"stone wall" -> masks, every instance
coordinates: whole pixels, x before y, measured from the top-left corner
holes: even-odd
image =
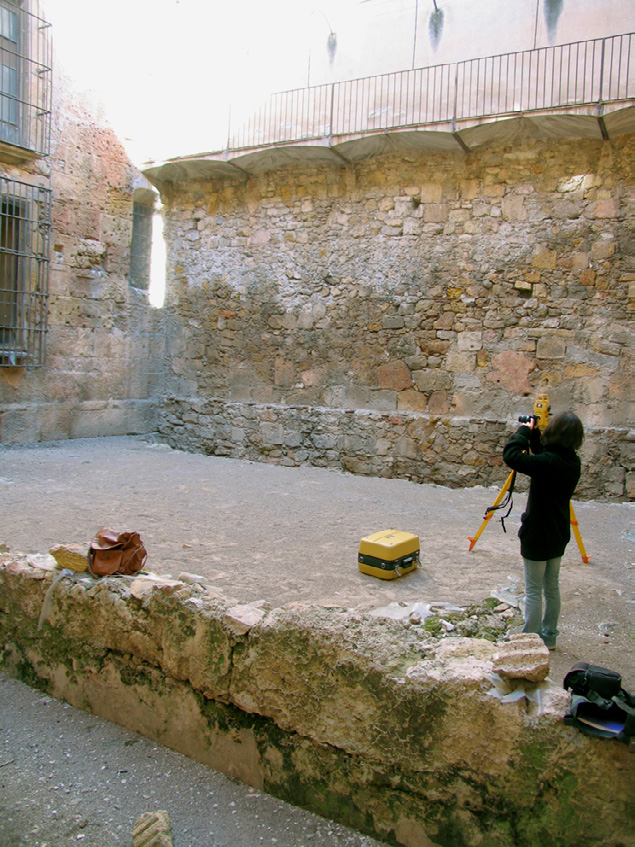
[[[146,181],[128,160],[125,150],[93,102],[80,95],[59,71],[55,78],[51,156],[24,169],[0,166],[11,179],[48,179],[50,171],[53,194],[48,312],[47,354],[45,367],[34,369],[0,367],[0,443],[24,443],[67,438],[141,433],[156,430],[157,398],[163,380],[163,340],[160,311],[148,306],[148,292],[133,288],[128,281],[132,220],[133,191]]]
[[[287,167],[244,179],[183,182],[164,190],[168,247],[168,399],[160,427],[170,441],[194,448],[270,461],[334,463],[351,470],[454,484],[470,484],[505,477],[499,461],[505,423],[531,411],[536,394],[547,390],[553,411],[572,409],[590,429],[584,495],[623,497],[626,479],[630,392],[628,306],[632,291],[629,258],[629,165],[633,144],[629,136],[613,142],[525,140],[509,147],[483,148],[478,154],[402,154],[340,167]]]
[[[0,668],[74,705],[121,724],[256,787],[385,840],[408,847],[521,847],[567,847],[578,844],[618,847],[628,842],[632,771],[626,744],[586,736],[563,723],[570,695],[544,678],[549,666],[548,649],[517,641],[496,643],[480,638],[433,636],[421,620],[397,621],[358,614],[342,609],[320,609],[298,604],[270,611],[263,603],[234,607],[192,574],[175,580],[148,575],[97,580],[80,573],[59,577],[47,557],[0,556]]]
[[[478,485],[502,485],[510,471],[502,461],[502,447],[515,428],[498,421],[463,417],[435,416],[422,413],[388,413],[233,402],[171,397],[165,401],[161,429],[169,443],[176,448],[252,461],[264,461],[292,467],[307,464],[364,475],[405,479],[454,487]],[[624,469],[630,462],[628,433],[622,429],[589,428],[581,454],[585,469],[576,493],[578,499],[620,499],[624,492]],[[516,490],[524,490],[527,481],[518,476]]]

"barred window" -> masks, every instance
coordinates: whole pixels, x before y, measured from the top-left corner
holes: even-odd
[[[0,145],[0,157],[6,161],[18,161],[48,154],[50,143],[51,106],[51,47],[50,26],[37,12],[37,3],[32,0],[0,0]]]
[[[0,177],[0,366],[24,366],[37,367],[43,365],[45,360],[45,339],[47,319],[50,214],[51,190]]]
[[[18,121],[19,87],[18,83],[20,62],[18,38],[18,20],[17,11],[2,5],[0,10],[0,135],[3,141],[15,144],[19,143]]]

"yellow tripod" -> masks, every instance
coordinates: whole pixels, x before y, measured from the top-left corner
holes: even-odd
[[[511,471],[492,506],[487,510],[483,521],[478,531],[474,537],[467,537],[470,542],[469,551],[473,549],[480,536],[493,516],[494,512],[503,500],[513,483],[515,472]],[[538,419],[537,425],[541,432],[546,425],[550,416],[550,406],[547,394],[539,394],[534,405],[534,414]],[[570,502],[570,521],[583,562],[587,564],[591,556],[586,553],[579,529],[579,525],[572,505]]]

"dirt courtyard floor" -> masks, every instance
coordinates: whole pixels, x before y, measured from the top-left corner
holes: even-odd
[[[296,602],[347,607],[369,612],[392,603],[446,602],[458,605],[481,601],[495,592],[522,591],[522,570],[517,533],[527,495],[516,492],[506,534],[494,516],[471,552],[468,546],[500,489],[479,487],[458,490],[403,481],[356,476],[313,467],[293,468],[178,452],[150,436],[89,439],[0,447],[0,546],[25,553],[44,554],[57,543],[88,543],[100,527],[138,530],[148,551],[147,569],[176,577],[183,571],[202,575],[230,601],[265,601],[274,607]],[[630,644],[632,504],[573,501],[584,545],[592,559],[585,565],[573,537],[566,552],[560,577],[563,603],[558,650],[552,654],[551,679],[558,685],[574,662],[585,661],[618,670],[632,691],[635,678]],[[356,559],[361,537],[390,527],[419,535],[422,567],[397,580],[382,580],[360,573]]]

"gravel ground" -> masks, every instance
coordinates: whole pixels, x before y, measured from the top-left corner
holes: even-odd
[[[0,844],[4,847],[61,847],[80,844],[86,847],[124,847],[131,845],[133,824],[144,812],[167,809],[173,826],[175,847],[318,847],[375,847],[379,842],[259,792],[123,728],[75,709],[0,673]]]
[[[297,601],[369,611],[392,603],[439,602],[466,604],[522,585],[522,567],[516,535],[526,495],[516,492],[506,534],[495,517],[470,553],[469,543],[500,488],[454,490],[404,481],[359,477],[319,468],[291,468],[178,452],[148,436],[54,442],[27,446],[0,447],[0,543],[15,551],[43,555],[56,543],[88,543],[99,528],[138,529],[148,550],[148,569],[177,576],[184,571],[203,575],[231,601],[265,600],[271,607]],[[5,750],[1,763],[0,847],[47,847],[79,842],[96,847],[130,843],[132,824],[142,812],[165,807],[172,817],[177,847],[255,847],[259,845],[370,845],[376,843],[251,790],[136,735],[82,713],[5,678],[0,683]],[[573,663],[583,660],[618,670],[632,691],[635,680],[630,643],[632,504],[592,502],[574,503],[589,563],[584,564],[574,539],[565,553],[561,578],[563,605],[558,650],[552,654],[551,679],[559,685]],[[362,536],[392,527],[419,535],[422,567],[399,580],[385,581],[358,572],[357,552]]]

